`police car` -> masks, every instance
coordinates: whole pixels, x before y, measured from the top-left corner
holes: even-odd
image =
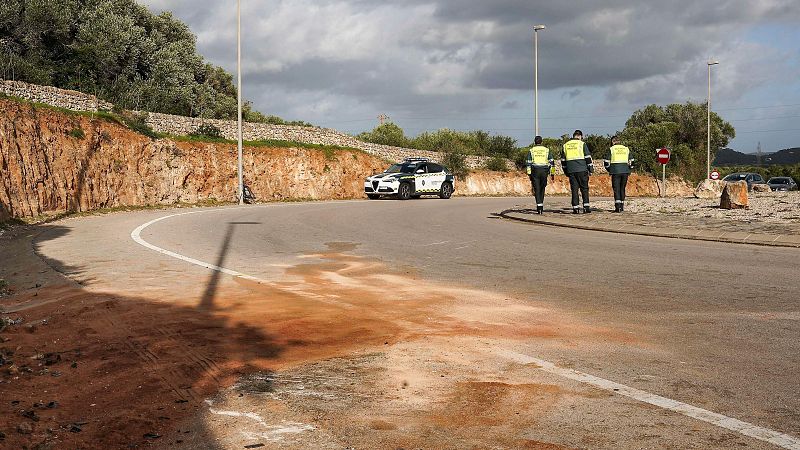
[[[364,186],[366,195],[370,199],[377,199],[383,196],[395,196],[403,201],[411,198],[417,198],[423,195],[437,195],[441,198],[446,199],[450,198],[454,192],[455,182],[454,176],[442,166],[432,162],[425,158],[406,158],[403,162],[394,164],[382,173],[366,178]]]

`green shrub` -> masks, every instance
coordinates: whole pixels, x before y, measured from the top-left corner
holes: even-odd
[[[523,170],[526,168],[527,158],[529,154],[529,148],[521,148],[516,151],[512,160],[514,162],[515,166],[518,170]]]
[[[466,162],[466,154],[463,149],[458,146],[451,146],[444,150],[444,155],[441,162],[452,173],[457,177],[462,179],[468,175],[469,171]]]
[[[486,163],[485,168],[492,171],[507,172],[508,170],[506,160],[507,159],[500,155],[495,155],[490,158]]]
[[[133,115],[123,116],[124,123],[132,130],[138,133],[146,136],[152,139],[156,139],[160,137],[146,122],[146,115],[135,115],[131,114]]]
[[[68,135],[77,139],[83,139],[85,138],[85,134],[83,130],[80,126],[73,128],[72,130],[68,132]]]
[[[210,124],[201,124],[194,132],[190,133],[190,136],[197,137],[205,137],[215,139],[219,139],[223,138],[221,131],[218,127]]]

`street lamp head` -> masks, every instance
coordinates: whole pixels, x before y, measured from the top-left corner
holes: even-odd
[[[533,27],[534,31],[546,30],[546,26],[544,25],[536,25]]]
[[[719,64],[719,61],[715,60],[709,60],[707,64],[710,66],[712,65],[716,65]]]

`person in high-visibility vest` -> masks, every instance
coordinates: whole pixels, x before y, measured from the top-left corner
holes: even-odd
[[[545,190],[548,182],[547,177],[554,175],[554,161],[550,149],[542,145],[542,136],[536,136],[534,140],[534,146],[530,148],[527,156],[526,165],[527,173],[530,179],[532,188],[537,204],[537,214],[543,214]]]
[[[564,173],[568,175],[571,189],[573,214],[578,214],[581,207],[579,193],[583,200],[583,211],[587,214],[591,212],[589,198],[589,175],[594,172],[593,161],[587,144],[582,141],[583,135],[580,130],[576,130],[573,134],[573,139],[564,144],[561,160],[562,166]]]
[[[615,213],[620,213],[624,211],[624,204],[626,196],[626,188],[629,175],[633,165],[634,159],[629,148],[621,144],[617,135],[612,138],[612,146],[610,149],[610,159],[605,162],[608,171],[611,176],[612,186],[615,202]]]

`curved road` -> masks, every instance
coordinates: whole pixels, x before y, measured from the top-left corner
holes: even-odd
[[[130,240],[131,230],[153,219],[178,214],[145,227],[140,237],[152,245],[265,280],[280,278],[287,268],[309,254],[338,249],[355,256],[379,260],[394,272],[445,285],[467,287],[497,294],[552,310],[583,323],[628,336],[635,345],[584,345],[578,341],[553,346],[521,340],[515,351],[718,413],[796,437],[800,435],[800,385],[796,379],[800,361],[800,262],[798,250],[613,234],[512,223],[491,214],[521,203],[521,198],[455,198],[450,200],[374,201],[286,204],[204,210],[149,211],[63,221],[67,234],[40,238],[38,251],[71,276],[99,289],[185,289],[199,294],[202,289],[177,282],[167,287],[147,273],[162,271],[202,276],[210,271],[146,249]],[[757,448],[772,446],[744,437],[744,444]],[[388,310],[393,293],[386,292]]]

